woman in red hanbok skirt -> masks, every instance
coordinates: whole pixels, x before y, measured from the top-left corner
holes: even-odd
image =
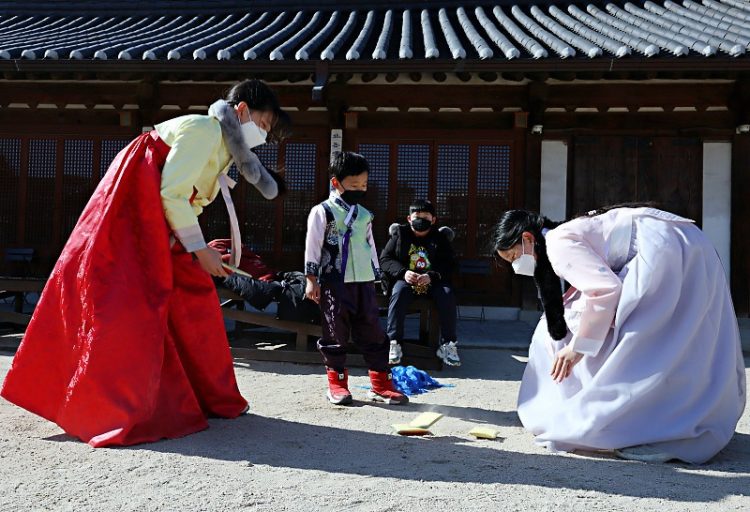
[[[157,125],[154,130],[137,138],[117,155],[80,217],[53,270],[0,392],[4,398],[59,425],[63,430],[94,446],[127,445],[183,436],[207,428],[207,417],[233,418],[247,411],[249,405],[239,392],[220,308],[211,276],[226,276],[219,253],[206,246],[196,217],[221,191],[228,203],[235,241],[239,236],[228,187],[232,184],[226,173],[233,159],[241,175],[270,200],[283,193],[283,180],[263,167],[251,148],[265,142],[267,135],[279,139],[289,121],[270,88],[259,80],[249,80],[233,86],[226,99],[213,103],[208,115],[187,115]]]

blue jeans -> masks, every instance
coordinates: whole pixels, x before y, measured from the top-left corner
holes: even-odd
[[[387,332],[390,340],[403,340],[404,324],[405,317],[412,301],[418,296],[414,294],[411,286],[403,280],[398,280],[393,287],[388,309]],[[441,335],[444,342],[451,341],[456,341],[456,321],[457,315],[455,295],[451,286],[444,284],[432,284],[426,295],[434,301],[439,317],[441,329]]]

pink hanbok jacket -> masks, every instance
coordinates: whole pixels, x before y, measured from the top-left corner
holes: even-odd
[[[545,238],[549,260],[556,274],[572,285],[563,296],[567,324],[573,335],[571,342],[573,351],[593,356],[597,354],[613,324],[621,294],[624,275],[620,270],[632,255],[631,238],[635,217],[648,216],[674,222],[690,222],[694,221],[660,210],[646,207],[642,208],[618,208],[597,216],[577,218],[548,231]]]

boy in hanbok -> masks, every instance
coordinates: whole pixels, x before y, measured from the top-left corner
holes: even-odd
[[[374,281],[381,276],[372,230],[373,214],[360,204],[367,190],[369,166],[363,155],[349,152],[335,154],[330,165],[331,189],[329,198],[312,208],[308,218],[305,254],[306,296],[320,305],[322,320],[322,337],[317,344],[326,368],[328,380],[327,398],[334,405],[352,404],[352,396],[348,388],[348,372],[346,366],[346,356],[350,338],[359,349],[368,365],[371,388],[367,395],[370,400],[396,405],[408,402],[408,398],[394,389],[388,362],[389,342],[379,322],[379,311]]]
[[[518,413],[523,425],[536,436],[536,442],[553,450],[613,450],[623,458],[652,461],[677,459],[692,463],[705,463],[729,443],[745,405],[746,387],[738,326],[723,268],[711,241],[690,220],[650,207],[623,207],[599,210],[557,226],[540,215],[522,210],[507,211],[495,229],[494,250],[521,275],[534,276],[545,312],[534,333],[518,398]],[[561,280],[571,285],[561,294]]]

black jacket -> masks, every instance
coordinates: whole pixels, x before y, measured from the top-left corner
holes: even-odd
[[[433,283],[451,284],[451,277],[456,267],[456,260],[452,246],[445,234],[439,231],[435,225],[425,237],[417,237],[408,224],[398,225],[380,255],[380,261],[381,269],[388,281],[389,288],[398,280],[403,280],[406,272],[409,268],[410,255],[409,250],[412,245],[425,247],[430,264],[430,270],[426,272]],[[418,269],[413,269],[417,273],[426,273]]]

